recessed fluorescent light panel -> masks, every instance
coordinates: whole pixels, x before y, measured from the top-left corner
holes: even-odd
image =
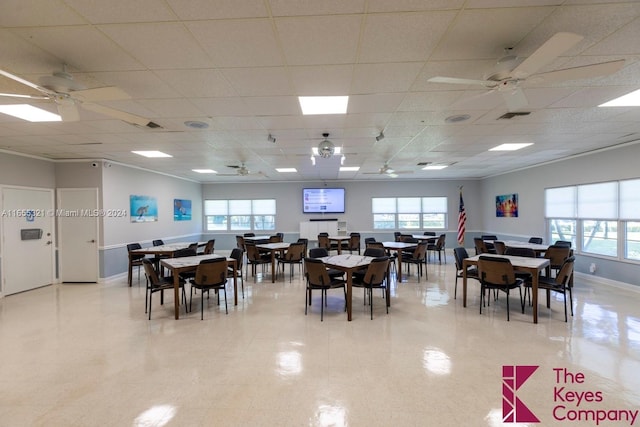
[[[199,173],[205,174],[210,173],[217,173],[217,171],[210,169],[192,169],[192,171]]]
[[[340,167],[339,171],[342,172],[354,172],[359,171],[360,167],[354,166],[350,167],[346,167],[342,166],[344,167]]]
[[[533,145],[533,143],[507,143],[492,148],[488,151],[515,151],[524,148],[528,146]]]
[[[619,107],[640,106],[640,89],[617,98],[602,104],[598,107]]]
[[[428,165],[424,167],[423,166],[422,170],[441,170],[447,167],[449,165]]]
[[[61,116],[39,108],[26,104],[13,104],[9,105],[0,105],[0,113],[6,114],[18,118],[32,122],[45,122],[60,121],[62,120]]]
[[[145,157],[152,158],[161,158],[174,157],[170,155],[159,151],[132,151],[132,153],[140,155]]]
[[[282,173],[292,173],[297,172],[297,169],[295,168],[276,168],[276,171]]]
[[[348,96],[299,96],[299,102],[304,116],[305,115],[338,114],[347,114]]]

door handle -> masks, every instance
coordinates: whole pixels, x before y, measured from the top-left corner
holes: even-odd
[[[95,243],[96,242],[95,239],[93,239],[87,242],[91,243]]]
[[[47,241],[46,243],[47,245],[51,245],[52,243],[52,241]]]

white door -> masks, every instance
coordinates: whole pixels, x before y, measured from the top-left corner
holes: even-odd
[[[54,283],[54,240],[53,189],[35,189],[4,187],[2,191],[2,293],[7,295],[32,289]]]
[[[100,218],[98,208],[98,188],[81,188],[77,189],[57,189],[58,253],[60,282],[97,282],[99,277],[98,266],[98,233]]]

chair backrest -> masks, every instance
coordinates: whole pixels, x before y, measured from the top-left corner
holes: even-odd
[[[255,237],[255,233],[249,232],[248,233],[244,233],[243,236],[246,237]]]
[[[142,249],[141,245],[138,243],[129,243],[131,244],[127,244],[127,250],[129,251],[137,249]]]
[[[318,248],[313,248],[309,249],[309,258],[320,258],[328,256],[328,251],[326,248],[322,247],[316,247]]]
[[[305,257],[304,253],[305,251],[305,247],[304,243],[300,242],[291,243],[284,256],[284,259],[288,261],[301,261]]]
[[[428,236],[435,236],[436,234],[435,232],[431,231],[425,231],[423,234],[423,235]]]
[[[479,277],[483,283],[495,285],[509,285],[516,282],[515,273],[514,269],[510,261],[506,258],[494,257],[480,256],[478,262]]]
[[[368,242],[366,245],[365,252],[366,250],[366,248],[372,248],[381,249],[385,250],[383,242],[378,242],[374,241],[372,242]]]
[[[143,266],[145,271],[145,273],[149,281],[150,286],[154,286],[159,282],[159,278],[156,270],[155,269],[153,264],[150,259],[144,258],[142,261]]]
[[[192,249],[197,252],[198,246],[199,246],[198,242],[193,243],[189,244],[188,248],[191,249]]]
[[[244,236],[236,235],[236,246],[244,251],[246,251]]]
[[[281,242],[280,237],[277,235],[273,235],[269,237],[269,243],[277,243]]]
[[[212,254],[214,253],[215,239],[211,239],[209,240],[208,240],[203,251],[204,254]]]
[[[507,248],[506,247],[505,243],[502,241],[494,241],[494,247],[496,251],[496,254],[500,255],[505,254]]]
[[[382,257],[386,256],[386,253],[384,248],[372,247],[371,246],[366,248],[365,249],[363,253],[364,256],[376,257]]]
[[[406,243],[417,243],[420,241],[411,235],[407,234],[402,234],[400,237],[400,241]]]
[[[561,246],[570,248],[572,247],[572,243],[571,241],[567,241],[559,240],[554,243],[555,246]]]
[[[477,254],[481,254],[489,252],[485,242],[484,242],[482,238],[476,237],[474,239],[474,243]]]
[[[325,248],[328,250],[330,249],[330,241],[327,234],[326,236],[321,233],[321,234],[318,235],[318,247]]]
[[[304,245],[304,254],[303,258],[307,256],[308,244],[309,240],[306,238],[298,238],[297,243],[303,243]]]
[[[242,271],[243,261],[243,251],[239,248],[233,248],[231,252],[230,257],[236,260],[236,268],[241,271]]]
[[[538,244],[542,244],[543,242],[543,238],[539,237],[530,237],[528,241],[528,243]]]
[[[351,233],[350,236],[349,245],[349,249],[356,250],[354,249],[359,249],[361,240],[361,236],[360,233]]]
[[[328,274],[326,266],[322,260],[315,258],[305,258],[304,262],[305,264],[305,270],[307,274],[307,278],[310,285],[319,286],[324,286],[329,287],[331,280]]]
[[[164,244],[163,240],[159,239],[157,239],[152,241],[153,246],[159,246],[164,245]]]
[[[173,255],[174,258],[179,258],[183,257],[196,256],[197,254],[195,249],[189,248],[183,248],[185,249],[180,249],[174,252]]]
[[[250,242],[245,244],[246,251],[247,255],[247,259],[250,261],[255,261],[260,259],[260,254],[255,244]]]
[[[544,258],[550,259],[550,265],[559,268],[570,255],[571,249],[568,247],[556,245],[552,245],[545,251]]]
[[[227,263],[226,258],[212,258],[210,259],[202,260],[196,270],[195,278],[194,280],[197,285],[218,285],[227,281]]]
[[[527,257],[535,258],[536,256],[535,252],[534,250],[529,248],[511,247],[507,247],[504,253],[504,255],[516,256]]]
[[[419,242],[415,249],[414,250],[412,257],[415,260],[424,260],[426,257],[426,250],[428,243],[429,242],[424,241],[423,242]]]
[[[141,245],[138,243],[129,243],[131,244],[127,244],[127,248],[128,252],[138,249],[142,249]],[[144,254],[139,254],[135,253],[137,254],[130,254],[130,257],[131,261],[135,261],[139,262],[139,260],[144,258],[147,256]]]
[[[277,238],[278,236],[279,242],[283,242],[284,240],[284,233],[280,232],[277,232],[276,234]]]
[[[463,247],[457,247],[453,249],[456,268],[460,272],[463,268],[463,260],[470,257],[469,256],[467,250]]]
[[[497,236],[496,235],[492,235],[484,234],[486,235],[482,235],[481,238],[483,240],[494,240],[492,241],[498,240]]]
[[[386,274],[389,266],[389,259],[386,255],[372,260],[367,269],[363,281],[366,284],[372,286],[379,286],[383,283],[386,278]]]
[[[436,243],[436,246],[438,250],[444,249],[446,241],[446,235],[444,234],[440,234]]]
[[[368,246],[369,243],[375,243],[376,241],[376,239],[372,237],[367,237],[364,239],[365,247]]]
[[[555,280],[558,285],[570,286],[570,279],[573,274],[574,270],[575,256],[570,256],[564,261],[560,270],[556,276]]]
[[[402,233],[400,232],[394,232],[394,240],[398,242],[401,241],[401,237]]]

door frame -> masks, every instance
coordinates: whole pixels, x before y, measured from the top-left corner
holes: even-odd
[[[95,208],[91,208],[99,212],[99,189],[95,187],[77,188],[66,187],[62,188],[56,188],[56,209],[60,210],[67,209],[59,204],[61,200],[60,195],[61,192],[91,191],[95,197]],[[65,238],[59,227],[61,216],[57,215],[56,218],[57,235],[58,259],[58,279],[59,283],[63,283],[64,281],[62,265],[62,243]],[[94,282],[99,284],[100,272],[99,255],[100,233],[100,216],[95,214],[95,223],[94,221],[96,243],[95,248],[95,264],[96,268]]]
[[[51,264],[52,266],[50,274],[50,284],[58,284],[58,279],[56,275],[57,267],[56,259],[57,247],[55,216],[55,188],[49,188],[12,185],[4,185],[0,184],[0,209],[5,210],[3,196],[5,189],[48,192],[52,208],[52,212],[43,213],[49,218],[51,234],[50,238],[52,243],[50,247]],[[5,293],[6,261],[5,252],[6,254],[5,239],[5,221],[4,216],[0,218],[0,298],[3,298]]]

